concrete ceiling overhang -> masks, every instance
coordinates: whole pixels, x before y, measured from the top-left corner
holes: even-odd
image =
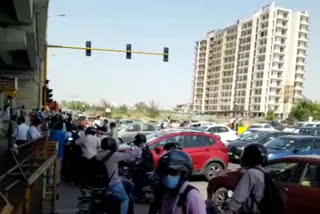
[[[31,24],[32,22],[32,13],[33,15],[32,6],[32,0],[1,0],[0,5],[0,25],[22,25]]]
[[[44,58],[46,41],[47,16],[48,4],[48,0],[2,0],[0,3],[0,74],[7,74],[18,73],[25,74],[27,73],[32,74],[35,68],[37,68],[39,61]]]

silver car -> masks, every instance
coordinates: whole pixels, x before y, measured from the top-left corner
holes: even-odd
[[[133,141],[135,136],[138,134],[142,134],[147,135],[152,133],[157,130],[156,129],[153,125],[145,123],[133,123],[126,128],[120,131],[119,132],[119,138],[124,142],[129,142]]]

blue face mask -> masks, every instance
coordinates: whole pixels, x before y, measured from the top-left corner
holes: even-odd
[[[180,179],[180,176],[166,176],[162,177],[162,182],[167,189],[176,189],[178,187]]]

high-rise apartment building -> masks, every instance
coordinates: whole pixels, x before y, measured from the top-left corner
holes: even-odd
[[[250,17],[240,20],[235,24],[224,29],[210,31],[204,39],[195,43],[195,55],[192,104],[194,112],[209,113],[226,115],[263,116],[272,109],[279,118],[286,118],[295,102],[302,98],[303,86],[306,62],[309,25],[309,17],[307,12],[298,12],[278,7],[273,3],[262,8]]]

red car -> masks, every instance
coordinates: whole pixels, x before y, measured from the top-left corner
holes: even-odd
[[[287,193],[288,199],[285,213],[288,214],[315,213],[320,213],[320,155],[312,155],[310,156],[302,156],[288,157],[274,160],[269,162],[264,168],[268,171],[275,171],[282,186]],[[218,211],[220,211],[225,208],[232,194],[241,177],[243,170],[238,168],[237,170],[227,171],[221,173],[209,182],[207,190],[209,200],[213,200],[213,204],[217,207]]]
[[[183,151],[187,152],[191,157],[193,161],[194,166],[194,170],[193,174],[200,174],[204,175],[209,180],[228,167],[228,150],[226,146],[221,142],[219,138],[212,134],[203,132],[186,130],[180,129],[163,130],[155,132],[147,136],[148,146],[152,152],[155,163],[156,164],[163,153],[165,153],[163,147],[166,143],[173,142],[179,143],[183,147]]]

